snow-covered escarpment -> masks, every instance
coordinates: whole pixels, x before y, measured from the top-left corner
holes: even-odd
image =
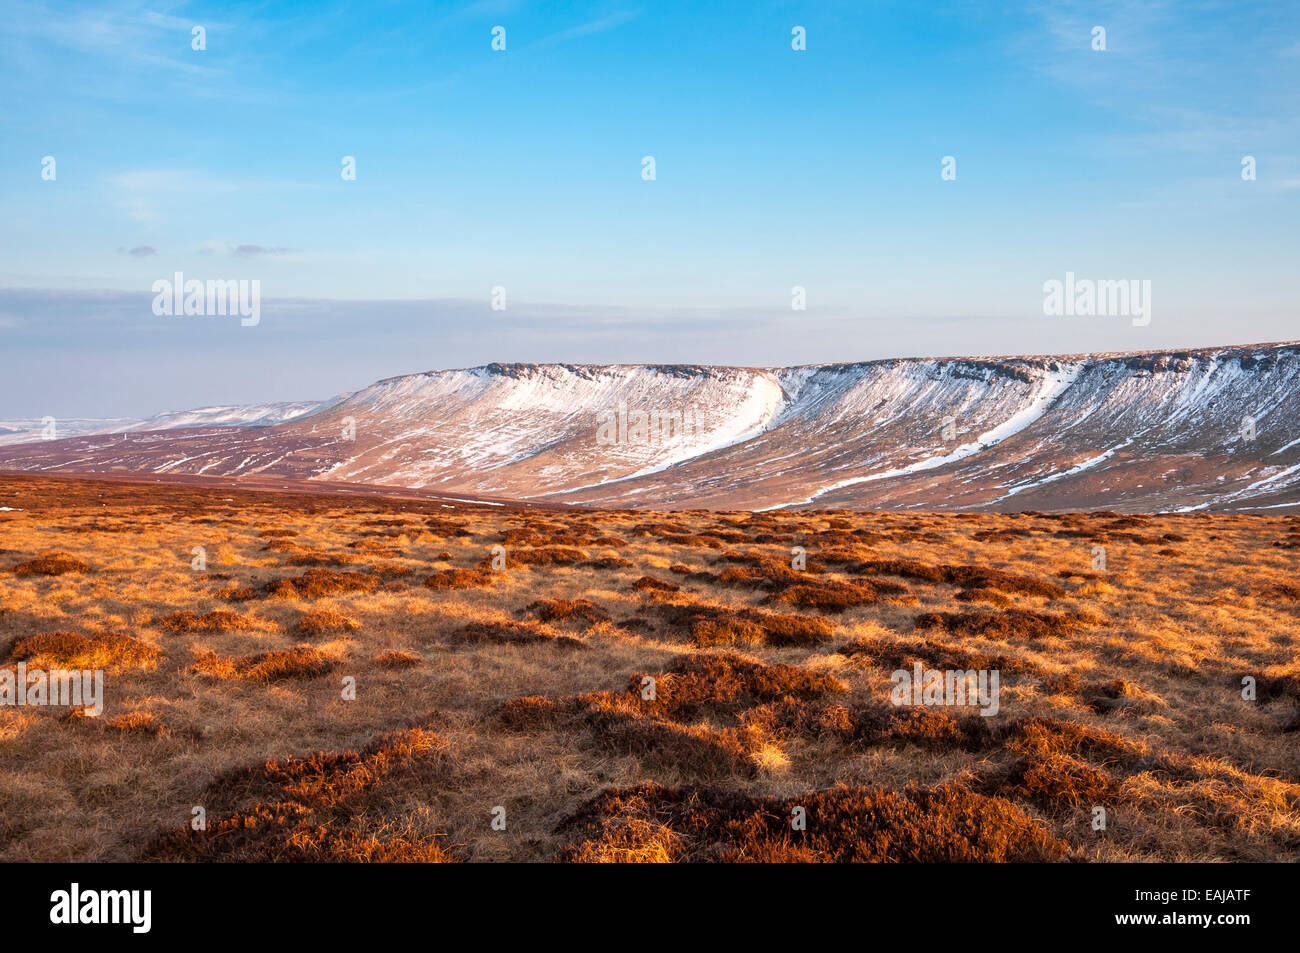
[[[1285,344],[1172,352],[1005,358],[909,359],[771,369],[683,365],[499,364],[394,377],[319,405],[209,409],[119,425],[112,432],[0,447],[0,468],[68,472],[130,471],[239,477],[265,476],[423,488],[446,493],[621,507],[987,509],[1233,510],[1300,506],[1300,346]]]

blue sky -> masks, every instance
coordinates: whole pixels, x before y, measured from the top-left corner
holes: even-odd
[[[1300,337],[1296,282],[1300,228],[1300,4],[1282,3],[665,3],[69,4],[5,0],[6,28],[0,36],[0,354],[0,416],[143,414],[203,404],[323,397],[399,373],[500,360],[785,364],[898,356],[1112,350],[1241,343]],[[180,270],[189,278],[260,279],[263,321],[254,329],[220,317],[156,318],[149,309],[151,283]],[[1142,329],[1120,319],[1044,317],[1043,282],[1065,274],[1153,281],[1153,323]],[[489,310],[491,287],[507,288],[507,312]],[[790,311],[792,286],[807,288],[808,310]],[[1256,157],[1258,180],[1241,181],[1242,156]],[[341,180],[342,156],[356,157],[357,180]],[[40,179],[43,156],[56,157],[57,180]],[[192,26],[206,28],[206,51],[191,50]],[[793,26],[807,29],[807,50],[791,50]],[[943,156],[956,157],[956,180],[940,179]],[[1091,49],[1091,29],[1105,26],[1107,50]],[[641,179],[644,155],[656,157],[656,181]],[[490,48],[495,25],[506,27],[506,51]]]

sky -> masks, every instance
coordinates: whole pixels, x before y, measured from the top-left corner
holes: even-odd
[[[1242,344],[1300,338],[1300,3],[1280,2],[961,3],[613,2],[86,4],[0,0],[0,417],[138,416],[205,405],[327,398],[397,374],[506,361],[783,365],[912,356],[1066,353]],[[1044,315],[1044,284],[1070,273],[1086,279],[1151,281],[1151,323],[1139,327],[1122,315]],[[220,315],[155,316],[152,286],[180,271],[187,279],[259,281],[260,323]],[[504,288],[505,310],[492,310],[493,288]],[[792,308],[793,288],[804,288],[805,310]],[[345,155],[355,159],[355,179],[341,175]],[[504,27],[505,50],[493,49],[494,27]],[[1254,157],[1255,178],[1243,179],[1243,157]]]

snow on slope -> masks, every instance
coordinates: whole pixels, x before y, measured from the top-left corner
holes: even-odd
[[[964,444],[945,454],[928,457],[905,466],[841,480],[818,490],[797,503],[787,503],[761,508],[767,510],[814,503],[820,497],[830,492],[858,484],[896,477],[938,468],[965,458],[995,445],[1023,430],[1042,416],[1047,408],[1077,377],[1082,365],[1070,364],[1051,368],[1043,376],[1037,387],[1029,396],[1025,404],[1000,423],[983,432],[972,442]],[[956,421],[955,415],[946,415],[945,419],[951,418],[955,427]]]
[[[268,426],[286,422],[314,411],[323,405],[318,401],[285,402],[251,405],[233,405],[208,407],[176,412],[164,412],[124,427],[104,428],[96,433],[162,430],[195,427],[220,426],[239,426],[243,427]]]
[[[499,364],[390,378],[324,404],[257,408],[215,408],[166,417],[175,430],[136,429],[0,448],[0,468],[278,477],[430,488],[442,493],[615,506],[749,508],[793,506],[917,509],[1143,509],[1281,507],[1300,500],[1300,348],[1284,345],[1092,356],[892,360],[776,369],[682,365],[569,365]],[[637,414],[668,426],[637,429]],[[1245,417],[1254,419],[1256,439],[1242,437]]]
[[[127,418],[54,418],[54,439],[78,436],[216,426],[267,426],[288,421],[316,410],[323,405],[318,401],[304,402],[285,402],[254,405],[234,405],[209,407],[177,412],[164,412],[145,419]],[[0,446],[45,440],[49,418],[28,418],[12,420],[0,420]]]

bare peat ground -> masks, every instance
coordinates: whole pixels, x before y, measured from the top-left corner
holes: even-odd
[[[583,511],[52,478],[0,477],[0,668],[103,668],[106,700],[99,718],[62,708],[0,706],[0,860],[649,860],[1270,860],[1300,860],[1299,516],[1241,515],[771,513]],[[927,668],[998,670],[1001,710],[986,718],[974,708],[893,706],[889,673],[919,661]],[[792,547],[806,549],[806,569],[792,568]],[[491,568],[494,546],[504,547],[505,569]],[[1256,699],[1242,698],[1244,676],[1254,679]],[[1106,570],[1094,568],[1095,546],[1105,547]],[[207,830],[189,823],[201,805]],[[190,568],[201,546],[207,569]],[[800,807],[807,830],[791,829]]]

